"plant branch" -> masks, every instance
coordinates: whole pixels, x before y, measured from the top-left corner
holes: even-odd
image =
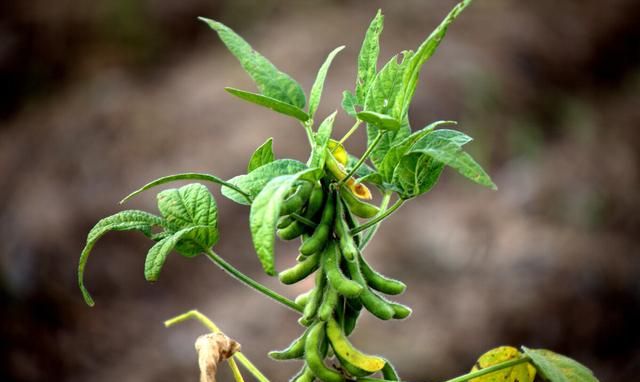
[[[313,121],[314,120],[310,119],[306,122],[301,122],[301,123],[305,130],[311,149],[313,150],[315,145],[315,141],[313,137],[313,133],[312,128]]]
[[[209,247],[204,250],[205,255],[214,263],[235,278],[246,285],[295,311],[302,312],[303,308],[291,300],[283,296],[261,284],[246,275],[234,267],[214,252]]]
[[[343,179],[338,182],[338,188],[344,184],[347,180],[351,178],[362,164],[363,164],[380,141],[384,133],[384,132],[380,131],[372,143],[367,148],[365,152],[362,156],[349,172]]]
[[[237,358],[240,363],[260,382],[270,382],[245,355],[239,351],[229,358],[229,365],[237,382],[244,381],[235,362],[234,358]],[[219,328],[206,316],[201,313],[197,310],[192,310],[165,321],[164,324],[167,328],[190,319],[194,319],[200,322],[204,326],[214,333],[220,332]]]
[[[358,128],[362,121],[360,120],[356,120],[356,121],[354,124],[346,134],[340,139],[339,144],[342,145]]]
[[[465,382],[469,380],[489,374],[500,370],[515,366],[522,363],[528,362],[531,360],[528,356],[524,356],[517,359],[507,361],[488,367],[475,371],[450,379],[444,382]]]
[[[318,227],[316,226],[318,225],[314,222],[302,216],[297,213],[292,213],[291,216],[296,220],[312,228]]]
[[[368,228],[376,225],[386,218],[394,212],[404,204],[404,199],[399,199],[388,209],[383,211],[373,218],[365,223],[351,230],[349,234],[354,235]]]

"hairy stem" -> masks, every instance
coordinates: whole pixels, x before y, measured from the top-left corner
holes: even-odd
[[[270,382],[249,359],[245,355],[238,351],[228,360],[235,379],[239,382],[243,381],[243,379],[236,364],[234,359],[237,358],[240,363],[260,382]],[[190,319],[194,319],[200,322],[204,326],[208,328],[211,332],[216,333],[220,332],[219,328],[206,316],[201,313],[197,310],[192,310],[185,313],[165,321],[164,324],[167,328]]]
[[[367,230],[359,248],[362,251],[374,236],[379,226],[379,223],[377,223]],[[380,206],[379,206],[381,213],[386,211],[391,198],[392,193],[390,191],[386,191],[383,196]]]
[[[349,172],[343,179],[338,182],[338,188],[344,184],[347,180],[351,178],[362,164],[363,164],[380,141],[384,133],[384,132],[380,131],[372,143],[368,147],[364,154],[362,156]]]
[[[299,312],[303,312],[303,307],[300,306],[293,301],[283,296],[261,284],[246,275],[234,267],[214,252],[209,247],[204,250],[205,255],[214,263],[239,281],[272,299],[293,310]]]
[[[354,235],[362,231],[379,223],[401,207],[404,202],[404,199],[399,199],[388,209],[383,211],[373,218],[365,223],[351,230],[349,234]]]
[[[360,120],[356,120],[356,121],[354,124],[346,134],[340,139],[339,144],[342,145],[358,128],[362,121]]]

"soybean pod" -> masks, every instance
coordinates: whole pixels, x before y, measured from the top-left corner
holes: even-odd
[[[337,291],[328,283],[325,288],[322,301],[320,306],[319,306],[317,315],[318,319],[322,321],[326,321],[332,317],[337,304],[339,299],[339,295]]]
[[[385,380],[392,381],[400,381],[400,379],[395,369],[391,363],[387,360],[385,360],[385,365],[381,371]]]
[[[358,254],[361,272],[367,283],[370,286],[374,289],[389,295],[397,295],[403,293],[407,285],[402,282],[385,276],[375,271],[371,267],[366,261],[361,254]]]
[[[295,376],[290,379],[290,382],[314,382],[315,380],[315,376],[311,371],[306,364],[302,367],[302,368]]]
[[[343,329],[346,336],[349,336],[355,329],[360,313],[362,309],[362,305],[358,299],[347,299],[344,309],[343,320]],[[357,304],[353,304],[350,302],[357,302]]]
[[[283,271],[279,273],[279,278],[281,282],[288,285],[293,284],[305,278],[315,271],[319,267],[320,253],[316,253],[306,258],[301,262],[298,263],[294,266]]]
[[[311,228],[298,220],[290,216],[286,216],[291,222],[285,226],[278,226],[277,235],[284,240],[292,240],[307,232]],[[322,207],[322,203],[324,199],[324,192],[320,183],[317,183],[310,195],[303,217],[312,221]]]
[[[389,305],[393,308],[394,312],[394,314],[393,318],[396,319],[402,319],[406,318],[410,316],[412,312],[412,309],[405,305],[395,302],[389,302]]]
[[[289,360],[301,358],[304,356],[304,349],[305,343],[309,330],[307,329],[301,336],[292,341],[290,345],[286,348],[282,350],[278,351],[272,351],[268,353],[269,357],[275,360]]]
[[[326,332],[327,336],[336,355],[338,355],[345,360],[358,368],[371,373],[381,370],[384,366],[385,360],[380,357],[363,353],[354,347],[346,337],[341,327],[334,319],[331,319],[327,321]]]
[[[346,277],[340,269],[340,254],[334,241],[331,241],[327,246],[322,256],[323,264],[323,268],[326,273],[329,284],[340,294],[346,297],[351,298],[357,297],[364,291],[365,287],[357,282]]]
[[[325,246],[333,227],[333,223],[335,215],[335,195],[332,191],[329,195],[324,206],[320,222],[319,223],[311,237],[305,241],[303,243],[299,250],[301,254],[308,256],[321,250]]]
[[[340,249],[343,256],[349,261],[354,261],[358,253],[358,250],[353,238],[349,232],[349,228],[345,219],[344,212],[345,209],[341,201],[337,201],[336,206],[335,232],[339,239]]]
[[[307,181],[303,181],[301,183],[293,194],[282,202],[280,209],[280,215],[284,216],[296,212],[301,211],[304,206],[309,198],[313,188],[313,183]]]
[[[367,219],[371,218],[375,216],[379,213],[379,208],[373,205],[366,202],[361,201],[346,188],[342,186],[340,190],[340,195],[342,199],[348,207],[351,212],[357,216]]]
[[[394,317],[395,311],[388,302],[368,288],[359,268],[358,261],[346,262],[350,274],[353,280],[359,283],[364,289],[360,296],[360,300],[366,309],[381,320],[388,320]]]
[[[342,199],[340,200],[343,206],[343,209],[345,220],[349,229],[350,230],[355,229],[358,225],[358,223],[351,212]],[[358,247],[359,248],[361,242],[362,232],[352,236],[355,243]]]
[[[327,367],[324,363],[324,355],[321,351],[321,344],[325,337],[325,322],[318,321],[310,328],[305,345],[305,358],[307,365],[309,368],[317,378],[324,382],[345,382],[343,375],[334,370]]]
[[[321,267],[316,273],[315,280],[315,284],[314,288],[310,294],[307,303],[304,308],[302,317],[298,320],[302,325],[307,326],[311,323],[314,317],[316,316],[317,310],[322,300],[323,293],[326,283],[326,277],[323,269]]]

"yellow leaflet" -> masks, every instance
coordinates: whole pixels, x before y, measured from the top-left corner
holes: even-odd
[[[522,363],[509,368],[504,369],[476,378],[470,380],[470,382],[533,382],[535,375],[535,368],[528,363]],[[521,354],[518,349],[508,346],[501,346],[488,351],[481,356],[473,367],[471,371],[476,371],[507,361],[520,358]]]

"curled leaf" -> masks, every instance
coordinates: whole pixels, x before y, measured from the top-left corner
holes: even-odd
[[[222,333],[210,333],[198,337],[195,343],[195,347],[198,354],[198,360],[200,371],[200,382],[216,382],[216,376],[218,364],[223,361],[229,358],[240,349],[240,344]]]

